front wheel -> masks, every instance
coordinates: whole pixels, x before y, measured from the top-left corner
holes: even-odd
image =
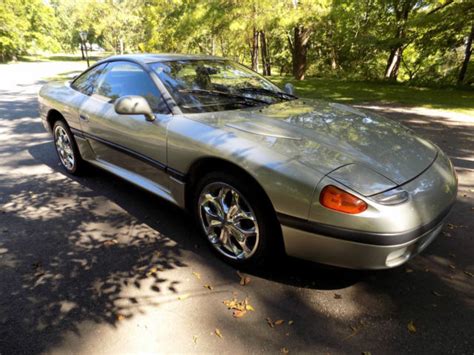
[[[199,224],[206,238],[214,250],[229,263],[236,265],[251,265],[260,264],[271,257],[271,253],[275,250],[278,244],[278,226],[272,215],[273,209],[269,212],[269,207],[262,195],[251,183],[244,178],[222,173],[212,173],[203,178],[198,185],[195,201],[195,213]]]
[[[53,133],[55,148],[62,166],[63,166],[69,174],[77,175],[81,173],[83,169],[83,162],[76,144],[72,134],[68,126],[62,120],[58,120],[54,125],[53,129]]]

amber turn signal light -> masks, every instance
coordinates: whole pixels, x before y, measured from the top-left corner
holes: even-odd
[[[357,214],[362,212],[367,209],[367,204],[362,200],[351,194],[344,191],[343,190],[331,185],[327,185],[329,186],[324,187],[320,195],[320,203],[327,208],[341,212],[351,214]]]

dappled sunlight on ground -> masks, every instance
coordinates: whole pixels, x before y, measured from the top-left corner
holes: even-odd
[[[370,351],[374,353],[439,352],[466,353],[473,349],[471,324],[474,316],[473,260],[474,200],[473,127],[465,121],[452,122],[441,117],[396,111],[376,110],[408,125],[424,136],[435,141],[452,157],[459,177],[459,198],[442,234],[427,250],[404,266],[393,270],[374,272],[353,271],[328,267],[289,258],[279,260],[275,265],[241,272],[251,281],[243,287],[236,270],[223,263],[210,251],[185,212],[107,173],[93,168],[82,178],[69,176],[61,169],[51,140],[43,131],[37,115],[35,92],[40,86],[33,76],[29,88],[26,78],[9,93],[11,100],[0,96],[0,285],[0,348],[2,353],[52,353],[187,352],[278,353],[284,346],[292,352],[333,353]],[[236,318],[223,302],[234,299],[247,302],[253,307],[241,318]],[[409,322],[414,322],[418,331],[414,335],[406,329]]]

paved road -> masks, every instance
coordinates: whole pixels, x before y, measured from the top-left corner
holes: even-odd
[[[60,168],[49,136],[43,132],[38,116],[35,95],[44,77],[82,67],[82,63],[30,63],[0,67],[0,231],[0,353],[104,353],[156,351],[163,352],[210,352],[214,353],[279,352],[286,347],[290,352],[395,354],[406,353],[472,354],[474,350],[474,239],[474,127],[473,123],[390,111],[385,113],[403,121],[423,135],[432,139],[450,154],[456,166],[460,183],[459,198],[444,234],[427,250],[404,267],[382,272],[360,272],[329,268],[288,259],[272,270],[260,270],[249,275],[251,283],[241,287],[236,271],[216,259],[199,238],[188,216],[174,207],[104,172],[93,170],[88,176],[78,179],[66,175]],[[236,320],[222,302],[234,298],[248,301],[256,310]],[[271,329],[266,319],[286,321]],[[417,329],[414,334],[407,327],[411,321]],[[214,334],[217,327],[223,338]]]

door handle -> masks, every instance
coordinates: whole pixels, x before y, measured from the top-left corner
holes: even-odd
[[[88,116],[82,114],[78,117],[83,121],[89,121],[89,120]]]

